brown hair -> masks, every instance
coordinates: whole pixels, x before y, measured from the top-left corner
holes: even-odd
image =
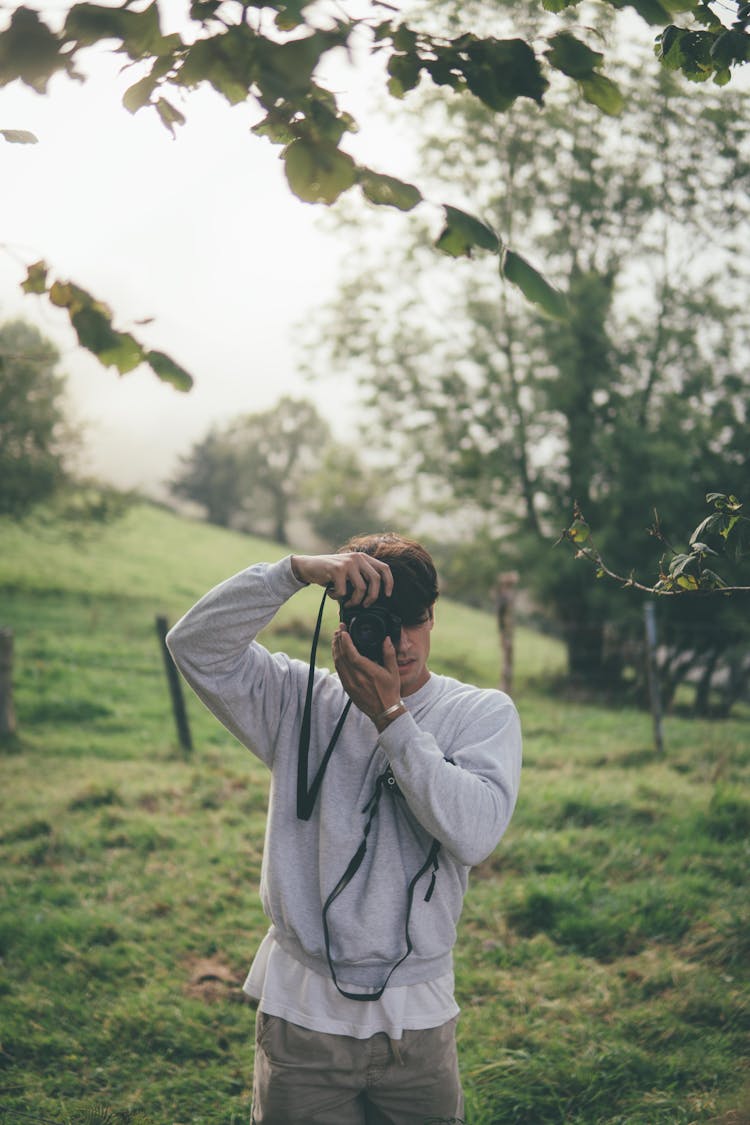
[[[394,578],[394,590],[391,599],[380,599],[406,623],[418,620],[432,607],[439,595],[437,573],[431,556],[420,543],[392,532],[354,536],[339,549],[339,553],[348,551],[365,553],[389,564]]]

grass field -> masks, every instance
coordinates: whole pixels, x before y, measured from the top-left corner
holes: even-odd
[[[266,771],[191,698],[187,699],[195,750],[186,758],[177,746],[153,619],[162,612],[173,621],[209,586],[258,558],[279,558],[281,548],[184,520],[143,506],[96,536],[71,542],[51,528],[33,534],[0,521],[0,622],[15,633],[18,737],[0,749],[0,831],[2,894],[0,913],[0,1120],[11,1123],[141,1122],[145,1125],[226,1125],[249,1121],[253,1015],[240,984],[265,927],[257,896],[267,785]],[[562,669],[562,655],[555,641],[519,631],[516,696],[526,733],[521,799],[509,832],[495,855],[475,871],[462,920],[456,958],[460,1045],[470,1125],[677,1125],[750,1123],[748,1075],[750,926],[748,905],[750,713],[719,723],[667,717],[665,756],[654,756],[648,715],[572,703],[542,690]],[[497,680],[497,642],[491,617],[446,602],[439,605],[432,667],[491,687]],[[318,598],[307,590],[294,598],[266,636],[266,643],[307,659]]]

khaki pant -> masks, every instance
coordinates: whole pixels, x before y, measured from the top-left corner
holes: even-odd
[[[405,1031],[402,1040],[392,1042],[383,1032],[364,1040],[308,1030],[258,1010],[257,1018],[252,1125],[460,1125],[463,1121],[463,1098],[459,1079],[455,1035],[455,1019],[439,1027],[420,1031]]]

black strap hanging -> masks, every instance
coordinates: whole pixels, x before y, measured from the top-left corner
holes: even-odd
[[[367,838],[383,792],[386,787],[394,797],[400,794],[389,767],[378,777],[374,793],[362,811],[369,814],[361,842],[345,871],[326,901],[322,915],[327,960],[333,981],[340,994],[355,1001],[372,1002],[381,998],[393,974],[413,950],[409,927],[415,890],[420,879],[432,866],[433,874],[424,900],[429,902],[434,892],[440,842],[434,838],[425,861],[408,886],[405,926],[405,952],[390,968],[382,985],[370,994],[352,993],[342,988],[338,982],[330,947],[330,934],[327,917],[329,909],[351,881],[361,865],[367,850]],[[348,699],[312,783],[308,788],[309,753],[316,653],[324,610],[328,593],[326,589],[321,602],[312,643],[305,702],[298,749],[297,794],[297,817],[305,821],[310,819],[330,759],[353,701]]]
[[[297,795],[297,818],[306,821],[310,819],[327,766],[353,701],[348,700],[335,728],[320,765],[312,783],[308,789],[308,771],[311,728],[312,701],[315,670],[315,659],[324,609],[328,593],[326,588],[323,595],[313,636],[305,701],[298,748]]]
[[[392,773],[389,768],[377,778],[375,792],[362,812],[370,812],[363,834],[363,839],[340,879],[328,897],[323,908],[322,917],[326,954],[333,982],[339,993],[348,999],[363,1002],[373,1002],[381,998],[394,972],[406,959],[413,949],[409,926],[415,890],[418,882],[429,868],[433,868],[432,878],[424,900],[428,903],[433,894],[438,866],[438,855],[441,845],[437,839],[433,839],[427,858],[409,884],[407,894],[407,907],[405,923],[405,952],[391,967],[380,987],[369,993],[354,993],[342,988],[338,981],[330,946],[330,934],[327,917],[329,909],[351,881],[361,865],[367,850],[367,839],[384,787],[391,784]]]

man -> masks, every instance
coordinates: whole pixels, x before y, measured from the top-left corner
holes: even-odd
[[[258,1000],[252,1122],[257,1125],[421,1125],[462,1121],[463,1101],[456,1057],[452,954],[469,868],[491,854],[510,821],[519,785],[521,746],[519,718],[508,696],[493,690],[482,690],[430,672],[428,662],[438,588],[434,564],[423,546],[395,534],[358,537],[334,555],[288,557],[277,563],[252,566],[209,592],[171,631],[167,641],[179,667],[200,698],[236,737],[270,767],[272,776],[260,895],[271,925],[249,972],[244,991]],[[378,662],[359,653],[343,621],[332,638],[336,675],[267,651],[254,640],[286,600],[308,583],[318,585],[339,602],[343,615],[381,608],[390,627]]]

